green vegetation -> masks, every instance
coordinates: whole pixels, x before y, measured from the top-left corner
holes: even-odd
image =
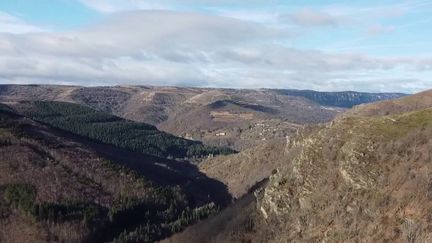
[[[105,168],[114,172],[121,175],[125,175],[130,178],[138,182],[143,186],[148,184],[149,188],[153,186],[150,181],[149,181],[135,170],[132,169],[124,165],[121,165],[109,160],[104,160],[103,159],[102,164]]]
[[[165,220],[159,225],[153,223],[152,224],[150,220],[143,224],[139,225],[130,231],[124,231],[112,242],[118,243],[141,242],[153,242],[163,238],[174,233],[179,232],[187,226],[218,212],[220,210],[212,203],[199,208],[197,208],[192,210],[187,207],[180,211],[171,205],[168,209],[162,212]],[[145,213],[144,218],[150,218],[154,216],[155,212],[150,210]],[[171,218],[174,211],[181,212],[180,214],[176,214],[175,220],[166,220],[167,218]],[[157,215],[161,212],[156,212]]]
[[[62,102],[32,102],[30,106],[23,113],[27,116],[61,129],[105,143],[128,149],[133,151],[146,153],[157,156],[181,158],[190,157],[200,157],[212,154],[228,154],[233,152],[231,149],[206,146],[199,142],[181,138],[159,131],[153,126],[143,123],[132,122],[106,113],[96,111],[80,105]]]
[[[349,135],[357,134],[371,138],[379,137],[388,141],[398,139],[414,131],[430,128],[432,127],[431,119],[432,115],[432,109],[423,110],[406,113],[399,115],[394,115],[370,118],[358,117],[352,117],[344,118],[338,126],[338,129],[350,129],[352,133],[346,133]]]
[[[43,220],[53,222],[60,222],[74,220],[80,220],[87,224],[94,223],[99,219],[99,220],[103,219],[106,210],[105,210],[100,206],[95,204],[76,201],[70,201],[62,203],[41,203],[39,204],[35,201],[37,193],[35,187],[29,184],[10,184],[6,186],[4,194],[4,199],[7,205],[14,208],[20,209],[22,213],[32,217],[36,220]]]
[[[69,201],[62,203],[49,203],[37,204],[33,206],[32,216],[38,220],[43,220],[53,222],[61,222],[75,220],[81,221],[84,225],[93,225],[101,221],[104,221],[106,217],[106,213],[108,210],[101,206],[96,204],[86,202],[76,201]]]
[[[183,193],[179,189],[173,188],[161,188],[157,189],[153,196],[146,199],[124,197],[120,198],[109,208],[93,203],[78,201],[68,201],[56,203],[37,203],[35,199],[37,194],[35,187],[29,184],[8,184],[4,190],[4,201],[7,203],[0,205],[2,214],[6,212],[8,207],[20,209],[23,214],[32,218],[37,221],[47,221],[53,223],[60,223],[70,221],[79,222],[93,231],[93,236],[99,239],[110,240],[114,238],[114,242],[153,242],[164,238],[174,233],[182,230],[187,226],[217,212],[218,208],[212,202],[201,207],[190,209],[188,206],[188,202]]]
[[[199,195],[200,191],[178,186],[158,184],[125,165],[103,158],[95,157],[93,165],[98,169],[90,174],[86,168],[76,168],[75,158],[89,158],[85,151],[68,149],[74,155],[72,159],[57,153],[57,149],[65,145],[61,142],[52,147],[48,136],[38,130],[41,125],[30,123],[10,110],[0,111],[0,149],[10,146],[9,150],[22,151],[23,155],[40,155],[35,161],[28,161],[28,156],[19,157],[25,168],[37,175],[37,170],[44,169],[55,171],[65,177],[71,177],[66,182],[73,181],[80,185],[77,189],[88,187],[95,191],[92,197],[88,199],[87,194],[74,191],[77,197],[53,201],[60,189],[65,196],[70,189],[65,186],[44,192],[43,196],[38,194],[37,188],[42,188],[46,186],[39,183],[37,176],[32,178],[33,173],[26,174],[25,180],[15,184],[0,185],[0,218],[7,218],[18,213],[36,226],[47,223],[60,227],[71,225],[79,226],[83,230],[79,232],[86,242],[144,242],[160,240],[182,230],[189,225],[218,211],[218,206],[209,198]],[[112,137],[122,136],[125,141],[132,138],[132,133],[128,133],[128,129],[136,129],[138,137],[136,141],[143,140],[158,146],[156,151],[161,152],[160,147],[153,138],[159,136],[171,143],[178,142],[184,154],[192,156],[201,153],[220,152],[217,148],[207,147],[199,143],[179,138],[160,132],[150,125],[135,123],[78,106],[61,103],[45,104],[42,101],[41,105],[45,109],[28,109],[23,115],[31,114],[42,122],[73,132],[86,136],[85,132],[101,139],[97,134],[105,128],[114,131]],[[33,107],[34,103],[23,103],[22,109]],[[118,179],[122,181],[120,187],[115,185]],[[42,161],[45,166],[34,166]],[[140,137],[140,133],[149,135]],[[111,139],[107,132],[106,139]],[[27,152],[21,148],[28,148]],[[61,108],[65,104],[65,109]]]
[[[10,206],[15,207],[21,210],[26,213],[28,213],[32,212],[36,195],[36,190],[32,185],[28,184],[11,184],[6,187],[4,194],[4,198],[5,200]]]
[[[179,188],[158,188],[149,199],[144,199],[125,197],[118,198],[108,212],[108,216],[111,228],[120,230],[118,235],[113,242],[151,242],[159,240],[182,230],[189,225],[209,216],[217,212],[218,210],[214,203],[209,203],[199,207],[191,209],[189,206],[190,204],[185,196]]]
[[[395,139],[404,136],[408,133],[420,129],[432,128],[431,117],[432,119],[432,109],[427,109],[425,110],[418,111],[402,114],[404,115],[385,116],[377,119],[375,123],[377,132],[383,134],[390,139]]]
[[[0,103],[0,112],[3,113],[14,113],[13,109],[12,109],[8,106],[4,104]]]

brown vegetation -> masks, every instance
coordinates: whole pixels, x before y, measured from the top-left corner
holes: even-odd
[[[432,90],[428,90],[411,96],[408,96],[398,99],[383,101],[368,105],[360,105],[348,111],[342,115],[343,117],[352,116],[368,117],[377,116],[389,115],[394,114],[399,114],[403,113],[427,108],[432,106]]]
[[[250,149],[245,150],[237,154],[231,155],[219,156],[205,160],[199,164],[200,170],[210,177],[218,180],[226,184],[231,194],[236,198],[242,197],[252,187],[258,182],[269,177],[274,170],[284,165],[285,161],[284,157],[286,145],[286,139],[269,141]]]
[[[252,125],[264,120],[276,120],[298,124],[316,123],[330,121],[341,111],[353,104],[397,97],[401,94],[366,94],[349,92],[331,93],[324,93],[308,91],[270,90],[246,90],[194,88],[158,87],[130,86],[101,87],[52,86],[36,85],[28,86],[4,85],[0,88],[0,101],[6,102],[26,100],[51,100],[75,102],[131,120],[153,124],[162,130],[180,136],[187,136],[214,145],[222,144],[231,146],[235,149],[241,149],[257,145],[249,139],[244,139],[241,131],[230,137],[215,137],[213,132],[222,129],[230,130],[246,125]],[[328,108],[328,106],[333,104],[341,106]]]
[[[208,178],[198,171],[196,167],[190,163],[171,160],[134,152],[89,140],[83,137],[52,128],[13,113],[8,107],[0,106],[0,242],[103,242],[115,239],[120,241],[128,239],[153,241],[183,229],[187,225],[207,216],[230,202],[230,197],[223,184]]]
[[[368,117],[343,117],[329,124],[310,130],[301,132],[295,139],[290,139],[282,159],[286,162],[273,174],[265,187],[254,192],[257,199],[248,204],[254,209],[242,206],[228,218],[223,212],[214,219],[210,219],[171,238],[171,242],[193,239],[189,242],[370,242],[430,242],[432,238],[431,202],[432,146],[432,108],[427,108],[396,115]],[[248,224],[243,220],[236,219],[238,213],[252,215]],[[225,224],[230,225],[229,229],[219,227],[218,220],[225,220]],[[405,99],[395,101],[405,107]],[[213,227],[215,231],[204,230]],[[407,100],[416,99],[414,96]]]

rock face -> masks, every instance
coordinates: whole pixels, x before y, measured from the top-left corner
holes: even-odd
[[[351,108],[354,106],[366,103],[370,103],[375,102],[382,100],[386,100],[399,98],[406,95],[401,93],[367,93],[347,91],[345,92],[320,92],[309,90],[277,90],[275,91],[283,94],[293,96],[299,96],[304,97],[317,103],[326,106],[333,106],[338,107]]]
[[[187,241],[192,242],[432,242],[432,108],[426,106],[419,109],[411,108],[406,113],[382,116],[378,115],[370,116],[353,115],[349,113],[329,123],[303,130],[295,137],[288,140],[282,149],[273,150],[281,157],[281,161],[265,185],[253,193],[256,199],[247,206],[239,208],[237,214],[242,215],[249,215],[246,219],[222,214],[171,238],[171,242]],[[431,98],[431,92],[394,101],[402,107],[410,107],[411,102],[421,98],[423,102]],[[231,225],[229,229],[217,227],[218,217],[224,217],[226,224]],[[368,111],[381,103],[361,107]],[[206,231],[202,234],[200,229],[215,228],[213,232]],[[238,201],[241,206],[244,202],[243,198]],[[224,177],[213,173],[223,181]],[[245,151],[235,156],[241,156]],[[226,184],[230,187],[229,179]],[[274,158],[268,154],[269,159]]]
[[[275,225],[271,232],[277,236],[274,241],[282,238],[287,241],[323,241],[327,242],[344,241],[387,241],[430,242],[432,235],[430,216],[432,212],[431,194],[432,152],[432,108],[398,116],[373,118],[346,118],[330,124],[316,132],[299,138],[292,142],[288,158],[289,165],[271,177],[269,185],[260,193],[258,206],[264,221],[269,225]]]
[[[276,167],[277,168],[283,166],[285,162],[284,156],[287,143],[285,138],[284,140],[272,140],[250,149],[245,150],[237,154],[223,156],[219,156],[205,160],[199,164],[200,171],[204,172],[208,176],[223,182],[226,184],[231,194],[236,198],[240,198],[244,195],[257,183],[269,177]]]

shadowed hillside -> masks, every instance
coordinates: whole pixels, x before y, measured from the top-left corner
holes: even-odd
[[[101,142],[113,145],[133,151],[145,153],[157,156],[180,158],[187,158],[207,156],[211,154],[232,153],[232,150],[207,146],[199,142],[180,138],[160,131],[154,126],[143,123],[132,122],[106,113],[96,111],[90,108],[71,103],[59,102],[36,101],[34,102],[21,102],[14,105],[14,108],[26,116],[31,118],[51,125],[57,128],[71,132]]]
[[[251,188],[260,181],[269,177],[275,170],[277,168],[285,165],[286,161],[284,158],[286,152],[287,144],[286,139],[266,142],[253,148],[245,150],[237,154],[232,155],[218,156],[214,158],[210,158],[205,160],[199,164],[200,170],[208,176],[223,182],[226,184],[231,194],[236,198],[242,197]]]
[[[186,162],[175,161],[130,151],[110,145],[98,143],[65,131],[52,128],[16,114],[10,107],[0,105],[0,242],[104,242],[113,240],[117,242],[156,241],[181,230],[186,226],[216,212],[229,203],[231,199],[224,185],[203,175],[192,165]]]

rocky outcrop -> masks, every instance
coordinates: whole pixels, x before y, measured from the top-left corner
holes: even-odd
[[[296,96],[300,96],[306,98],[324,106],[330,106],[347,108],[351,108],[354,106],[367,103],[377,102],[377,101],[394,99],[406,96],[406,94],[398,93],[369,93],[349,91],[341,92],[320,92],[309,90],[277,90],[275,91],[285,95]]]
[[[300,137],[291,143],[287,166],[271,177],[269,185],[258,194],[258,210],[274,236],[274,242],[311,242],[347,242],[360,241],[373,242],[378,241],[399,242],[429,242],[432,238],[432,224],[430,220],[432,204],[431,199],[432,149],[432,108],[392,117],[366,118],[345,118],[328,125],[311,134]]]

